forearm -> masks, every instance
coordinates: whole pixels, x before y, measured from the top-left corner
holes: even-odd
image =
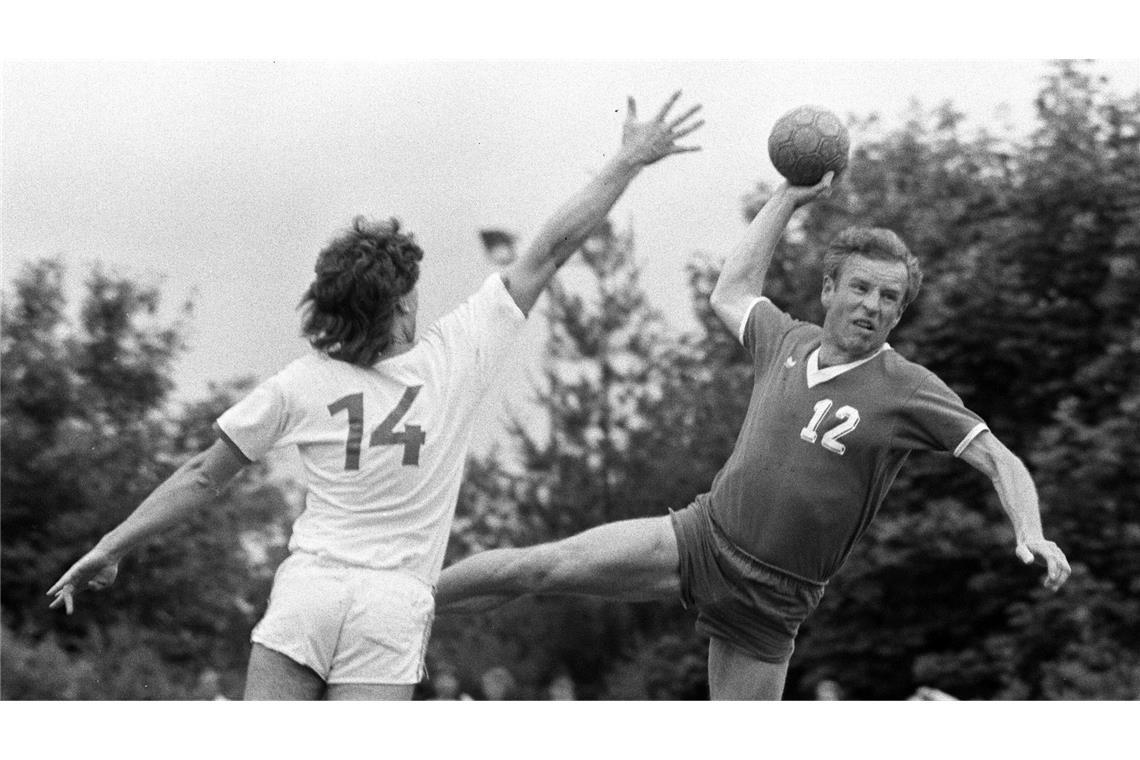
[[[1031,476],[1023,463],[1016,456],[1011,456],[998,461],[995,465],[995,473],[991,479],[1007,517],[1013,527],[1016,543],[1021,544],[1029,541],[1044,538],[1037,492]]]
[[[608,161],[595,177],[557,209],[543,225],[525,254],[525,262],[532,270],[553,274],[581,245],[590,232],[603,221],[643,166],[620,150],[617,155]]]
[[[1029,473],[1023,462],[989,432],[983,430],[960,455],[966,462],[988,476],[996,489],[1003,508],[1014,529],[1017,556],[1026,564],[1036,560],[1047,566],[1048,571],[1043,583],[1046,588],[1055,591],[1065,583],[1071,572],[1067,558],[1056,544],[1044,538],[1036,489]]]
[[[724,317],[721,310],[728,309],[734,311],[752,299],[761,295],[765,278],[779,241],[796,208],[794,201],[787,195],[778,191],[761,209],[747,229],[745,234],[726,259],[711,298],[714,309]]]
[[[156,489],[119,525],[104,536],[100,541],[97,548],[115,558],[121,557],[146,540],[183,521],[216,498],[224,483],[218,483],[208,474],[203,466],[206,454],[197,455],[173,474]]]

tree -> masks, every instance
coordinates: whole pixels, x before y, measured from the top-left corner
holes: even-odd
[[[169,403],[174,362],[183,349],[187,304],[173,322],[160,320],[160,290],[95,268],[88,278],[75,327],[68,321],[62,261],[42,260],[24,267],[3,306],[0,377],[3,387],[0,528],[4,624],[30,651],[51,654],[53,646],[91,666],[94,681],[69,687],[72,696],[168,696],[190,688],[202,668],[231,672],[244,667],[249,630],[264,604],[273,567],[280,558],[289,506],[263,468],[249,468],[217,505],[125,560],[117,584],[80,604],[72,618],[47,608],[46,588],[84,551],[135,507],[164,478],[213,439],[208,426],[251,384],[248,380],[212,387],[210,397],[180,410]],[[114,692],[133,680],[122,675],[135,667],[154,673],[152,691]]]
[[[171,365],[182,344],[178,325],[155,325],[152,319],[158,307],[157,290],[114,278],[96,268],[89,278],[78,331],[66,322],[62,262],[52,259],[31,264],[15,284],[15,300],[5,302],[3,316],[3,462],[2,509],[4,602],[21,625],[25,616],[43,623],[49,614],[41,609],[44,582],[58,574],[61,558],[74,552],[74,542],[93,543],[104,526],[133,506],[153,483],[155,460],[145,454],[158,449],[163,432],[156,408],[169,390]]]
[[[675,344],[640,287],[631,234],[618,232],[607,222],[596,230],[580,252],[585,267],[565,275],[550,291],[546,365],[536,403],[548,422],[538,434],[516,419],[511,431],[518,450],[518,465],[491,458],[472,461],[462,493],[449,561],[469,552],[501,545],[526,545],[563,538],[604,522],[665,513],[699,493],[701,473],[693,467],[692,451],[700,432],[697,417],[682,399],[692,388],[698,370],[695,353]],[[487,652],[514,659],[515,675],[536,685],[543,675],[560,668],[569,669],[585,698],[605,694],[605,673],[619,660],[638,630],[648,632],[647,647],[663,632],[681,633],[689,624],[678,605],[625,605],[573,599],[521,600],[472,624],[438,620],[432,655],[448,661],[483,662]],[[699,643],[687,636],[683,639],[699,654]]]

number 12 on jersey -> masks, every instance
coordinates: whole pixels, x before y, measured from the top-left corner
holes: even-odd
[[[837,440],[855,429],[859,423],[860,417],[858,410],[846,405],[839,408],[834,415],[843,421],[823,435],[820,445],[827,450],[840,455],[844,454],[847,446]],[[800,438],[809,443],[815,443],[818,438],[817,430],[833,404],[832,399],[822,399],[814,405],[814,413],[809,423],[800,432]]]
[[[418,466],[420,449],[427,436],[419,425],[407,425],[402,432],[395,432],[395,426],[406,413],[423,386],[412,386],[406,388],[399,402],[381,423],[372,431],[368,446],[404,445],[402,465]],[[360,469],[361,446],[363,437],[364,401],[363,392],[345,396],[328,406],[329,413],[334,416],[343,411],[347,412],[349,425],[345,456],[345,470],[356,470]]]

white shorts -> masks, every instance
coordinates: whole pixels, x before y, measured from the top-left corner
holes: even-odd
[[[432,588],[416,577],[400,572],[376,570],[340,563],[303,552],[293,553],[283,562],[276,573],[267,611],[250,636],[252,641],[285,655],[315,671],[326,683],[417,684],[424,675],[424,657],[434,614],[434,597]]]

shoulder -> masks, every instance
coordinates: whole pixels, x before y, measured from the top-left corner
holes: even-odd
[[[347,362],[330,357],[318,351],[311,350],[305,354],[292,361],[268,380],[266,384],[278,386],[282,391],[294,390],[301,392],[326,380],[334,382],[349,375],[361,372],[363,368],[357,367]]]
[[[526,316],[519,307],[510,292],[502,274],[494,271],[484,279],[479,287],[461,303],[446,313],[432,324],[428,331],[440,334],[456,331],[461,332],[477,332],[486,328],[488,324],[521,324],[525,322]]]
[[[474,294],[473,298],[487,301],[492,308],[503,313],[507,316],[524,322],[526,317],[511,292],[507,275],[502,272],[493,272],[485,278],[479,289]]]
[[[794,333],[797,337],[802,336],[806,339],[810,339],[823,331],[821,327],[813,323],[797,319],[779,307],[766,297],[762,296],[755,299],[749,310],[745,315],[741,328],[742,333],[746,332],[751,324],[767,331],[785,333]]]
[[[753,320],[763,322],[774,322],[787,325],[810,324],[796,319],[778,306],[766,296],[759,296],[754,299],[752,304],[745,316],[745,320]]]
[[[785,314],[784,330],[781,342],[784,347],[783,351],[790,351],[805,356],[808,352],[820,346],[823,332],[823,327],[811,322],[800,320]]]
[[[884,351],[884,366],[888,380],[888,387],[893,388],[892,393],[908,404],[926,405],[931,403],[963,406],[962,396],[933,371],[920,364],[900,356],[893,350]]]
[[[949,388],[940,380],[936,374],[924,366],[901,355],[889,346],[876,357],[875,365],[878,369],[877,376],[872,384],[876,389],[875,393],[884,399],[893,399],[892,404],[908,407],[932,395],[936,396],[953,395]]]
[[[526,317],[507,288],[501,273],[493,272],[485,278],[479,288],[462,303],[438,319],[424,332],[420,347],[427,361],[449,365],[459,362],[470,367],[482,366],[497,361],[526,324]]]
[[[908,359],[892,348],[889,347],[881,352],[880,356],[882,360],[881,365],[885,374],[891,381],[914,388],[932,382],[942,383],[935,373],[918,363]]]
[[[316,350],[311,350],[293,360],[280,370],[275,377],[286,378],[324,372],[335,371],[337,365],[350,366],[345,362],[334,359]]]

